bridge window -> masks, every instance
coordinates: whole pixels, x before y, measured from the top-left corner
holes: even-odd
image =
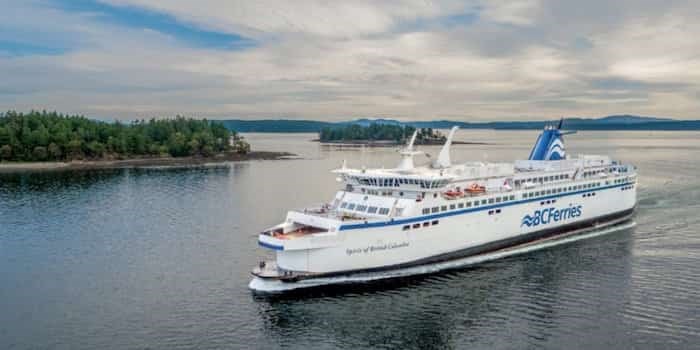
[[[373,214],[377,212],[378,208],[376,207],[369,207],[368,209],[368,213],[369,213]]]
[[[379,210],[379,214],[382,215],[387,215],[389,212],[389,208],[380,208]]]
[[[346,202],[342,202],[340,208],[344,208],[343,209],[347,207],[348,203]]]
[[[356,211],[362,211],[362,212],[366,210],[367,208],[367,206],[365,205],[358,205],[356,209]]]
[[[348,203],[347,209],[350,210],[354,210],[356,205],[354,203],[350,203],[349,205]]]

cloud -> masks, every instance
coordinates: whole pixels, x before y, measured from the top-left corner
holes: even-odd
[[[362,35],[383,34],[404,22],[409,22],[421,19],[437,18],[467,11],[471,6],[467,3],[460,1],[443,1],[439,2],[427,0],[389,1],[351,1],[331,2],[315,0],[283,1],[260,0],[256,1],[235,1],[203,0],[195,2],[186,0],[102,0],[107,3],[124,6],[138,6],[169,13],[184,21],[218,31],[242,33],[247,36],[262,37],[275,37],[288,34],[305,34],[323,37],[346,38]]]
[[[700,5],[682,2],[622,1],[612,4],[602,1],[577,2],[543,1],[416,1],[394,2],[352,1],[239,2],[206,0],[195,2],[180,0],[100,0],[98,13],[57,5],[56,0],[14,3],[0,18],[0,109],[44,108],[114,118],[135,118],[182,113],[207,117],[344,119],[366,116],[383,116],[404,119],[448,118],[466,120],[553,118],[564,115],[595,116],[617,113],[633,113],[689,118],[699,118],[700,47],[694,40],[700,33],[696,20]],[[2,56],[3,39],[37,47],[57,47],[57,51]],[[210,34],[223,38],[247,38],[255,43],[241,47],[200,44],[197,37]],[[115,13],[140,15],[139,20],[104,20]],[[154,12],[163,23],[144,23]]]

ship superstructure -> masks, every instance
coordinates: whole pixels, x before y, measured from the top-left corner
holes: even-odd
[[[343,184],[331,201],[318,207],[289,211],[283,222],[262,232],[258,239],[259,245],[276,251],[276,260],[261,262],[252,272],[257,279],[293,282],[304,279],[408,267],[483,253],[563,234],[582,228],[621,222],[630,219],[636,204],[636,171],[632,165],[620,163],[602,155],[567,156],[560,122],[558,126],[547,126],[540,135],[527,160],[518,160],[512,163],[471,162],[451,164],[450,147],[457,127],[452,129],[438,156],[428,164],[416,167],[414,157],[422,154],[414,148],[415,133],[402,152],[399,165],[391,169],[352,169],[344,165],[333,171]]]

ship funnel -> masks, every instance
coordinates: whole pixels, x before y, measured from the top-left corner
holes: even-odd
[[[559,160],[566,159],[566,155],[563,138],[564,133],[561,132],[561,128],[563,123],[563,117],[556,127],[552,125],[547,125],[539,136],[529,156],[529,160]]]
[[[453,137],[455,133],[459,127],[455,125],[450,131],[446,141],[433,165],[434,168],[445,168],[451,166],[450,151],[451,146]]]

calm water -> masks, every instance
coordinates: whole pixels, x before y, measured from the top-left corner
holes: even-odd
[[[183,169],[154,169],[0,175],[0,349],[51,349],[307,348],[691,348],[700,343],[700,133],[673,132],[583,132],[566,138],[569,153],[606,153],[639,166],[639,206],[636,228],[447,273],[354,286],[330,288],[275,298],[254,296],[247,289],[250,268],[269,253],[256,246],[256,232],[281,220],[287,209],[330,199],[337,185],[329,171],[346,159],[350,165],[393,166],[398,159],[395,149],[327,149],[308,141],[313,135],[248,134],[255,149],[295,151],[303,160],[260,161]],[[495,161],[526,157],[537,132],[462,131],[458,139],[491,143],[487,145],[454,147],[453,158]]]

